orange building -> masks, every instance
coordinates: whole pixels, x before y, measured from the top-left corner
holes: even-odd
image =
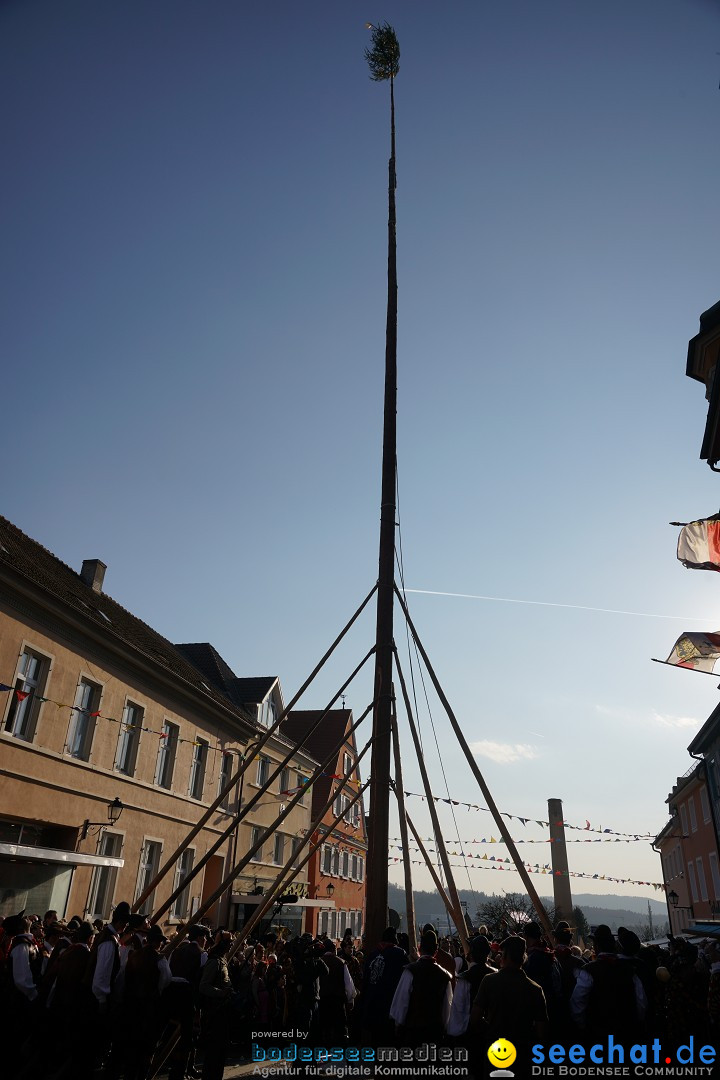
[[[332,748],[339,743],[344,733],[345,739],[334,767],[328,776],[318,780],[313,787],[311,822],[315,821],[331,794],[335,795],[331,809],[327,811],[312,838],[312,843],[321,845],[309,861],[309,889],[314,900],[323,902],[323,907],[307,908],[305,930],[314,935],[325,933],[332,939],[341,938],[348,927],[356,939],[362,936],[365,923],[365,879],[367,844],[362,797],[351,807],[347,807],[361,785],[354,733],[349,731],[353,723],[351,709],[336,709],[329,712],[317,730],[311,734],[307,734],[322,714],[318,711],[292,711],[281,726],[284,733],[295,744],[303,743],[311,754],[319,760],[324,760]],[[331,823],[344,810],[343,822],[330,834]],[[347,782],[336,779],[347,775],[351,776]]]

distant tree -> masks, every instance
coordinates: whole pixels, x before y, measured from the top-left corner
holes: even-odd
[[[538,921],[538,915],[527,895],[519,893],[505,893],[484,898],[477,911],[477,918],[480,923],[487,925],[490,935],[497,940],[511,934],[520,933],[524,925],[529,921]],[[546,906],[548,917],[552,923],[555,917],[554,908]]]
[[[661,924],[651,924],[648,922],[637,924],[633,924],[627,927],[637,935],[641,942],[646,942],[668,936],[671,930],[667,921]]]
[[[590,934],[589,925],[585,916],[582,910],[579,906],[573,907],[572,920],[577,932],[578,937],[583,939],[583,941],[587,942]]]

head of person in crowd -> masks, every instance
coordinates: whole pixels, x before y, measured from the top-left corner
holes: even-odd
[[[388,945],[398,945],[398,939],[397,932],[394,927],[387,927],[383,932],[381,938],[381,943]]]
[[[559,921],[555,926],[553,930],[553,935],[555,943],[560,946],[570,947],[573,941],[572,929],[566,921]]]
[[[103,919],[97,918],[93,921],[93,925],[98,932],[102,930],[104,926]]]
[[[404,932],[397,934],[397,944],[404,952],[408,953],[410,948],[410,940],[408,934]]]
[[[208,956],[212,958],[224,957],[231,948],[233,941],[233,935],[228,931],[222,931],[219,940],[217,940],[209,951]]]
[[[74,935],[74,940],[81,944],[90,944],[96,933],[96,930],[93,924],[88,921],[81,921]]]
[[[146,935],[146,945],[158,952],[168,941],[161,928],[158,924],[150,926]]]
[[[508,936],[500,943],[500,961],[502,967],[517,968],[521,968],[525,958],[525,941],[523,937],[515,936]]]
[[[437,952],[438,946],[438,942],[437,935],[432,931],[426,932],[424,931],[421,937],[419,945],[419,952],[421,956],[429,956],[434,957]]]
[[[201,950],[205,950],[209,937],[209,931],[207,927],[202,924],[197,923],[190,925],[187,934],[188,941],[197,943]]]
[[[542,944],[543,933],[539,924],[533,920],[529,920],[523,927],[522,933],[529,948],[534,948]]]
[[[346,937],[342,939],[341,948],[341,955],[346,959],[353,956],[355,952],[352,938]]]
[[[120,933],[126,928],[131,916],[131,910],[128,902],[122,901],[117,904],[113,912],[112,921],[113,927]]]
[[[491,945],[486,935],[477,935],[469,941],[469,952],[471,961],[476,964],[482,964],[487,962],[487,958],[491,951]]]
[[[610,927],[604,924],[597,925],[597,927],[593,936],[593,943],[596,956],[600,953],[616,953],[616,943]]]
[[[639,937],[632,931],[620,926],[617,932],[617,938],[621,954],[628,956],[636,956],[641,951],[641,943]]]
[[[50,908],[45,914],[43,920],[43,924],[46,929],[54,923],[58,921],[58,915],[56,910]]]
[[[13,937],[22,934],[28,933],[31,925],[31,919],[22,912],[18,914],[9,916],[4,919],[3,928],[5,934],[9,937]]]

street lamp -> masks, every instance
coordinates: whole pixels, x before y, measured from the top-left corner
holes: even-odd
[[[83,823],[80,839],[84,841],[87,837],[90,826],[98,826],[103,827],[107,824],[114,826],[119,819],[125,806],[117,796],[112,802],[108,804],[107,810],[108,822],[92,822],[87,818]]]

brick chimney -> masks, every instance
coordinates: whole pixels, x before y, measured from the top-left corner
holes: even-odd
[[[101,560],[94,559],[84,560],[80,574],[82,581],[96,592],[101,594],[105,574],[107,567]]]

